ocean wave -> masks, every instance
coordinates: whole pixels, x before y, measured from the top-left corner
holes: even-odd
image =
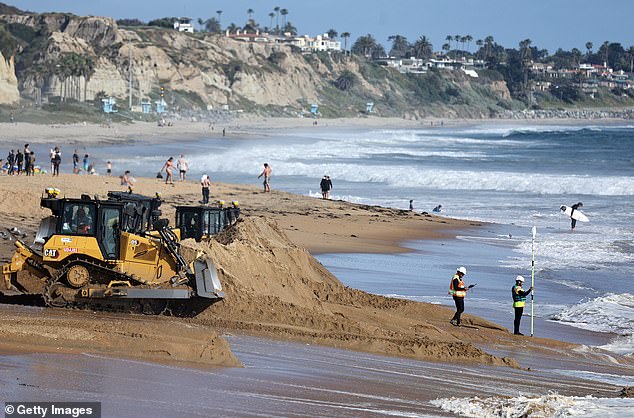
[[[609,294],[581,302],[566,309],[554,315],[551,319],[566,323],[569,325],[598,332],[610,332],[625,336],[634,334],[634,295],[629,293],[624,293],[620,294]],[[634,351],[634,349],[631,345],[628,352]]]
[[[534,397],[526,396],[519,396],[511,398],[497,397],[481,398],[477,397],[469,398],[452,398],[436,399],[429,403],[451,413],[467,417],[551,417],[555,418],[572,416],[595,417],[616,416],[629,416],[634,406],[634,399],[604,398],[598,398],[591,396],[582,397],[566,396],[553,393],[546,395]]]

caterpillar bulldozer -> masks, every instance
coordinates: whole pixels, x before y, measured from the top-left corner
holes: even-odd
[[[3,279],[0,289],[4,294],[18,295],[33,292],[21,283],[20,276],[26,272],[41,285],[40,291],[46,305],[53,307],[86,307],[109,310],[140,312],[148,314],[160,314],[167,311],[176,314],[193,314],[225,296],[212,260],[200,256],[189,264],[181,253],[179,228],[169,228],[167,219],[160,219],[161,196],[151,197],[121,192],[109,192],[107,200],[83,195],[79,198],[59,198],[59,189],[48,188],[40,203],[41,207],[50,209],[52,215],[42,219],[33,244],[29,245],[18,239],[15,243],[17,248],[10,262],[2,266]]]

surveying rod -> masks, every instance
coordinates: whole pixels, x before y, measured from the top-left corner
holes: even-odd
[[[531,336],[535,335],[534,334],[534,296],[535,290],[534,286],[535,274],[535,255],[534,246],[536,235],[536,228],[534,225],[532,228],[532,242],[531,246],[532,258],[531,263],[532,267],[531,272],[531,287],[533,288],[531,294]]]

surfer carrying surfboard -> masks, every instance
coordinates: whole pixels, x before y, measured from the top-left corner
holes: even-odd
[[[577,220],[573,215],[575,211],[576,210],[584,206],[582,202],[579,202],[575,204],[571,206],[571,208],[572,210],[570,215],[571,219],[571,229],[574,230]]]

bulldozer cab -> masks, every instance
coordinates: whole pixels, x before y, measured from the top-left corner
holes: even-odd
[[[78,242],[83,237],[94,237],[104,260],[120,260],[120,246],[121,232],[140,234],[151,229],[154,222],[160,215],[160,199],[133,195],[121,196],[116,192],[110,192],[107,200],[92,199],[85,195],[80,199],[72,199],[42,198],[41,206],[51,209],[53,216],[42,221],[37,236],[36,243],[44,244],[52,235],[63,235],[62,240],[72,241],[76,237]],[[69,246],[68,252],[75,247]],[[50,255],[45,253],[45,257]]]
[[[197,241],[211,237],[218,234],[219,232],[235,223],[239,217],[240,213],[239,207],[222,207],[222,208],[206,206],[176,206],[176,227],[180,228],[181,234],[181,238],[193,238]]]

